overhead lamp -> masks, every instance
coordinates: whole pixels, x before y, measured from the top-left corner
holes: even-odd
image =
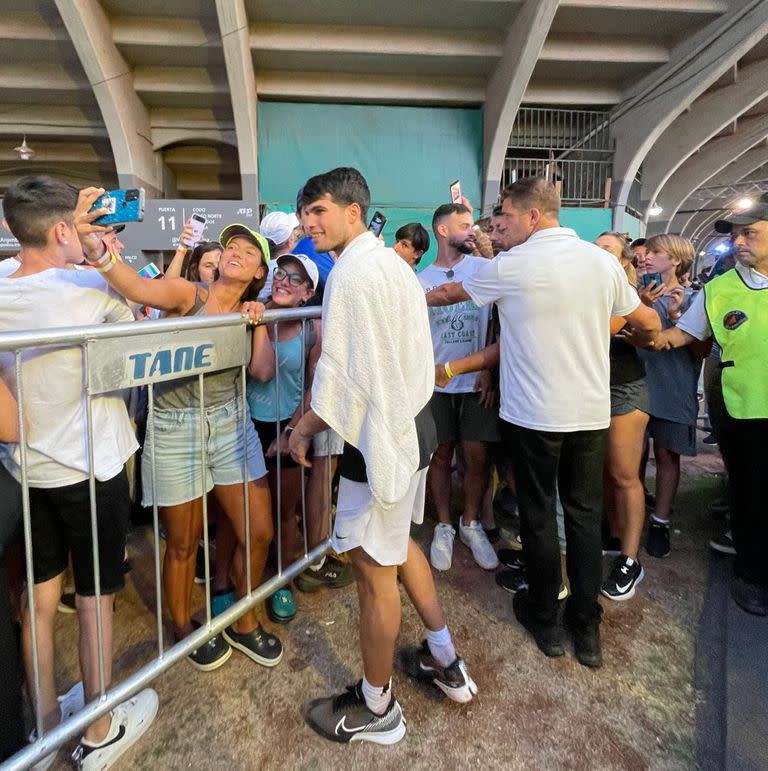
[[[725,253],[729,248],[729,244],[728,244],[724,242],[719,242],[714,248],[715,251],[721,254]]]
[[[648,214],[651,216],[658,216],[663,212],[663,208],[659,204],[654,202],[648,210]]]
[[[701,257],[706,256],[706,251],[704,250],[702,250],[697,254]]]
[[[745,211],[751,208],[754,204],[754,199],[747,197],[742,197],[735,203],[735,207],[741,211]]]
[[[19,154],[20,160],[24,161],[28,161],[35,155],[35,151],[26,143],[26,138],[24,134],[23,140],[21,145],[14,148],[14,151]]]

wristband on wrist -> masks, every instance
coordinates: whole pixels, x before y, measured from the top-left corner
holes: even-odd
[[[117,262],[115,255],[110,253],[107,260],[106,260],[103,265],[101,261],[97,264],[95,266],[98,272],[104,273],[109,272],[112,268]]]
[[[444,370],[449,379],[451,379],[454,377],[454,373],[451,368],[450,366],[450,362],[445,362],[444,366]]]
[[[177,253],[185,254],[188,249],[187,245],[184,244],[180,242],[179,243],[176,250]]]
[[[97,258],[93,259],[86,255],[86,261],[90,264],[95,267],[99,267],[104,265],[110,260],[111,256],[109,249],[105,246],[104,248],[105,250],[103,254]]]

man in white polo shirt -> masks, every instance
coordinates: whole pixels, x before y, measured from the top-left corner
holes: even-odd
[[[507,219],[511,241],[520,245],[500,254],[463,283],[446,284],[427,294],[428,305],[443,305],[470,298],[479,306],[497,302],[501,324],[501,414],[505,441],[513,461],[521,518],[521,536],[527,559],[529,590],[516,593],[513,606],[518,620],[532,633],[540,649],[548,656],[564,655],[558,610],[561,570],[555,506],[557,485],[565,514],[568,574],[572,593],[565,612],[579,662],[595,668],[602,664],[599,630],[600,613],[602,476],[605,437],[609,423],[609,317],[622,317],[652,340],[661,328],[657,314],[642,304],[616,260],[592,244],[579,239],[573,230],[558,226],[560,200],[556,188],[542,178],[522,178],[503,192],[502,210]]]

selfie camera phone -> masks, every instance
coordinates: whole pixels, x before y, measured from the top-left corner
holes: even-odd
[[[459,179],[450,184],[450,199],[453,204],[462,204],[462,194]]]
[[[145,199],[145,192],[143,188],[130,189],[110,191],[105,193],[96,200],[91,209],[107,209],[107,213],[95,219],[93,224],[104,226],[114,224],[132,222],[140,222],[144,219]]]
[[[184,241],[182,243],[189,247],[193,247],[201,240],[206,223],[206,219],[205,216],[198,214],[192,214],[189,221],[193,230],[193,235],[190,242]]]
[[[387,220],[387,219],[380,211],[376,211],[373,216],[371,220],[368,228],[374,235],[378,237],[380,235]]]
[[[661,274],[657,272],[647,273],[642,276],[643,286],[647,287],[655,281],[657,290],[662,284],[662,279]]]
[[[162,274],[156,265],[152,262],[151,262],[138,270],[138,274],[143,278],[153,279]]]

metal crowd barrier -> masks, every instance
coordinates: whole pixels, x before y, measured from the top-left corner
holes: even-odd
[[[33,682],[26,684],[34,696],[37,739],[0,766],[4,770],[27,769],[83,731],[91,723],[150,684],[157,677],[286,584],[329,550],[329,539],[309,550],[304,470],[303,466],[301,503],[304,534],[304,555],[286,567],[282,565],[281,534],[280,453],[276,457],[276,546],[277,574],[253,590],[251,577],[247,441],[243,461],[246,570],[248,594],[222,614],[212,617],[210,575],[207,495],[202,490],[206,622],[192,634],[168,648],[164,645],[159,521],[155,482],[156,451],[152,453],[151,480],[142,480],[153,487],[153,513],[157,656],[119,683],[107,689],[104,674],[103,640],[92,426],[92,400],[97,395],[145,385],[148,389],[147,436],[154,431],[154,384],[196,375],[199,385],[202,477],[206,477],[204,374],[235,367],[241,368],[240,395],[244,427],[250,418],[246,398],[246,378],[251,349],[249,326],[239,313],[223,315],[16,332],[0,335],[0,352],[14,353],[20,435],[21,478],[27,587],[34,587],[27,463],[22,355],[25,350],[81,347],[86,384],[85,399],[90,502],[99,657],[100,697],[49,732],[43,733],[43,717],[40,710],[40,687],[34,591],[28,591],[33,657]],[[266,312],[262,324],[273,324],[276,332],[281,321],[302,320],[302,333],[306,332],[306,319],[320,318],[320,307]],[[328,461],[328,518],[330,514],[331,465]],[[307,361],[304,349],[306,334],[302,334],[302,361]],[[275,434],[280,433],[279,411]],[[279,381],[276,376],[277,397],[279,401]],[[280,366],[276,349],[276,369]]]

